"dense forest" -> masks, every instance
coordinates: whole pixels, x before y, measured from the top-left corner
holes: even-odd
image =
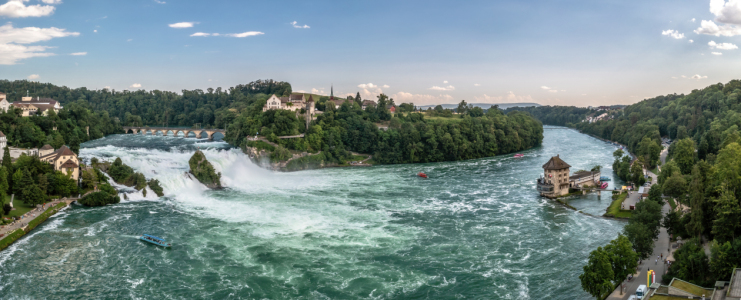
[[[674,140],[669,147],[668,161],[662,167],[658,176],[658,183],[651,187],[648,202],[635,210],[630,222],[624,232],[638,256],[644,258],[651,250],[660,224],[664,226],[669,234],[683,239],[686,243],[674,253],[675,261],[663,277],[664,284],[676,277],[702,286],[711,287],[716,280],[729,280],[734,268],[741,265],[741,239],[736,239],[741,233],[741,136],[738,129],[741,124],[741,81],[733,80],[726,84],[715,84],[686,95],[673,94],[645,100],[610,114],[610,118],[592,123],[584,122],[569,125],[587,133],[622,143],[638,156],[635,165],[649,167],[657,163],[660,139],[664,137]],[[595,280],[593,270],[609,260],[593,260],[590,255],[590,262],[585,268],[586,279],[590,282],[584,290],[591,289],[598,295],[602,292],[593,289],[606,283],[608,279]],[[662,194],[674,209],[663,217],[659,225],[660,208],[663,203]],[[631,161],[616,151],[616,165],[624,169]],[[630,179],[635,172],[616,169],[618,173],[625,172]],[[709,245],[711,254],[708,258],[702,245]],[[602,253],[592,253],[596,256],[610,257]]]
[[[262,113],[263,100],[244,111],[228,128],[226,140],[236,145],[245,146],[247,136],[257,133],[287,149],[317,153],[316,162],[338,162],[352,157],[349,151],[373,154],[374,162],[385,164],[464,160],[514,152],[540,145],[543,135],[542,124],[525,112],[513,112],[505,115],[500,109],[490,109],[485,113],[479,108],[472,108],[454,116],[449,110],[450,118],[439,118],[435,109],[424,113],[414,112],[393,114],[388,111],[393,100],[382,94],[377,97],[378,106],[362,110],[356,101],[343,103],[337,110],[328,106],[306,130],[303,116],[288,111],[272,110]],[[305,139],[277,139],[277,136],[300,134],[305,133]],[[388,130],[379,129],[378,123],[386,125]],[[399,107],[414,107],[410,104],[403,104]],[[286,150],[278,148],[274,150],[280,153]],[[278,160],[288,157],[278,154]]]

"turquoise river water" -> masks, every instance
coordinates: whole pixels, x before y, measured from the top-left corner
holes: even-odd
[[[158,178],[167,193],[160,199],[151,192],[145,197],[126,189],[128,199],[117,205],[89,208],[75,204],[54,216],[8,248],[0,252],[0,299],[458,299],[590,299],[580,286],[578,277],[590,251],[616,237],[624,222],[581,214],[537,195],[535,181],[549,157],[558,154],[576,170],[602,165],[604,174],[612,177],[611,163],[614,146],[571,130],[546,130],[542,146],[522,152],[526,157],[516,160],[510,155],[458,162],[327,169],[286,173],[267,171],[251,163],[243,154],[222,142],[155,136],[114,135],[84,144],[80,156],[87,162],[94,156],[108,161],[118,157],[149,178]],[[198,147],[223,175],[224,190],[212,191],[187,177],[188,160]],[[585,212],[601,216],[611,198],[594,194],[568,199],[570,204]],[[174,244],[169,250],[136,239],[142,232],[160,236]],[[431,177],[425,180],[414,176],[421,170]]]

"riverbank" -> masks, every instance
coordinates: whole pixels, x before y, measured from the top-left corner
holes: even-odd
[[[32,230],[62,209],[69,206],[69,205],[76,200],[68,199],[62,199],[46,204],[49,208],[42,212],[42,211],[37,208],[23,215],[21,219],[14,222],[8,225],[0,226],[0,233],[3,237],[0,241],[0,250],[3,250]]]

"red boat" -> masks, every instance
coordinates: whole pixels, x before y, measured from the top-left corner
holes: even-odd
[[[601,185],[601,189],[606,189],[608,186],[608,182],[603,182]]]
[[[418,172],[420,173],[416,174],[420,177],[424,178],[428,178],[426,174],[422,172]]]
[[[521,158],[525,156],[522,154],[516,154],[515,153],[514,158]]]

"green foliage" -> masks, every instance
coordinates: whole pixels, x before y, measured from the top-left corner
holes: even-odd
[[[701,244],[695,238],[687,242],[674,253],[675,260],[672,264],[667,274],[662,279],[666,285],[672,278],[677,277],[683,280],[702,286],[712,285],[712,278],[710,272],[710,268],[708,259]]]
[[[198,149],[189,160],[190,172],[192,174],[202,183],[207,186],[213,188],[220,188],[221,186],[220,180],[221,176],[221,173],[216,173],[212,165],[206,158],[204,154]]]
[[[158,197],[160,197],[164,196],[163,188],[160,186],[160,182],[156,179],[150,179],[148,183],[148,185],[152,191],[154,191]]]
[[[623,230],[623,234],[627,237],[633,246],[633,248],[638,255],[640,259],[646,259],[652,254],[653,250],[653,231],[647,225],[637,222],[632,222],[625,226]]]
[[[118,195],[118,193],[116,189],[109,184],[105,183],[100,185],[99,188],[100,191],[105,192],[112,196],[114,196]]]
[[[275,147],[272,145],[263,141],[257,140],[259,141],[248,141],[246,145],[257,149],[260,150],[266,150],[271,152],[275,150]]]
[[[544,124],[560,126],[567,126],[571,124],[575,124],[585,120],[587,116],[596,112],[590,109],[570,106],[569,107],[561,106],[540,106],[538,107],[513,107],[509,108],[504,112],[509,113],[512,111],[526,111]]]
[[[695,145],[694,141],[688,138],[686,138],[676,142],[672,157],[677,164],[683,174],[689,174],[692,170],[692,168],[695,162]]]
[[[729,241],[722,243],[714,243],[711,249],[711,259],[709,264],[710,272],[715,276],[715,280],[722,281],[728,281],[733,273],[733,270],[741,265],[741,239]]]
[[[621,234],[618,237],[610,242],[604,249],[609,256],[611,262],[613,274],[612,282],[614,286],[625,280],[629,274],[633,274],[637,266],[638,254],[632,249],[632,245],[627,237]]]
[[[285,161],[291,158],[292,156],[291,152],[283,147],[278,146],[270,155],[270,159],[272,162]]]
[[[104,206],[110,204],[115,204],[120,203],[120,198],[116,195],[112,195],[107,192],[102,191],[98,192],[94,192],[86,195],[77,201],[84,206]]]
[[[590,253],[588,263],[583,268],[583,273],[579,277],[581,283],[582,289],[591,295],[599,299],[612,291],[613,287],[611,282],[615,277],[610,259],[610,255],[600,247],[598,249],[593,251]]]
[[[732,191],[724,191],[721,195],[715,202],[715,208],[716,218],[713,222],[712,228],[712,232],[717,242],[723,243],[734,240],[737,232],[741,226],[741,208],[738,201]]]
[[[108,173],[115,182],[128,186],[133,187],[137,190],[142,190],[147,184],[146,178],[143,174],[138,172],[134,172],[133,168],[123,163],[121,159],[117,157],[115,161],[111,165],[108,169]]]
[[[12,244],[14,242],[21,237],[26,233],[24,230],[20,229],[16,229],[8,234],[0,240],[0,250],[2,250],[6,248]]]
[[[665,194],[676,199],[680,199],[684,198],[687,192],[687,183],[683,176],[681,175],[679,171],[675,171],[673,175],[667,179],[665,181],[661,186],[662,186]]]

